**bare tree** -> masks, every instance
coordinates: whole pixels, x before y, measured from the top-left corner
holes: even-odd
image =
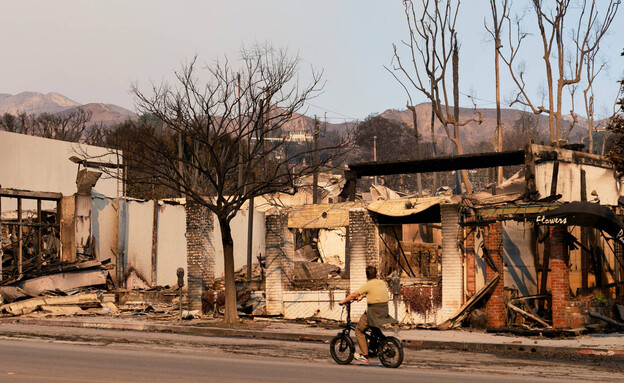
[[[82,141],[86,132],[87,126],[92,117],[92,112],[79,108],[68,112],[64,112],[53,114],[44,113],[32,118],[32,126],[33,134],[43,137],[48,138],[65,141],[76,142]]]
[[[500,16],[499,13],[498,4],[497,0],[490,0],[492,16],[492,25],[491,29],[485,22],[486,29],[493,39],[494,43],[495,70],[496,90],[496,116],[497,120],[496,135],[496,141],[495,150],[501,153],[503,146],[503,136],[501,122],[500,91],[500,69],[499,65],[500,49],[502,48],[501,39],[502,27],[510,8],[509,0],[502,0],[500,5],[501,11]],[[500,165],[497,169],[497,184],[501,184],[503,180],[503,167]]]
[[[0,129],[8,131],[64,141],[75,142],[80,142],[84,139],[87,132],[87,127],[93,113],[79,108],[68,112],[33,114],[29,114],[21,113],[15,116],[6,112],[0,119]]]
[[[556,0],[552,6],[542,0],[532,0],[532,9],[536,20],[543,53],[545,84],[547,88],[547,104],[535,102],[528,94],[524,68],[515,69],[514,65],[522,42],[528,35],[522,28],[522,18],[512,19],[507,17],[509,28],[509,46],[507,54],[501,56],[508,68],[512,78],[519,90],[511,104],[518,104],[528,107],[535,114],[546,113],[549,117],[550,140],[557,145],[562,138],[562,108],[564,88],[580,82],[583,74],[583,67],[587,61],[587,56],[597,50],[601,39],[607,32],[617,12],[620,3],[619,0],[604,1],[605,12],[601,18],[595,1],[582,0],[578,5],[570,0]],[[565,69],[567,59],[571,63],[569,71]]]
[[[612,141],[607,156],[613,163],[618,176],[621,177],[624,173],[624,77],[619,82],[620,86],[617,99],[614,105],[615,109],[607,127],[608,131],[612,133],[611,138]],[[607,143],[605,137],[605,141],[603,144],[603,151]],[[624,57],[624,50],[620,55]]]
[[[24,134],[29,134],[28,114],[21,113],[16,116],[12,114],[8,113],[4,113],[0,119],[0,130],[8,131],[8,132]]]
[[[199,70],[196,57],[175,74],[175,87],[167,84],[153,85],[150,92],[144,93],[136,84],[132,87],[139,113],[144,115],[136,137],[141,145],[132,145],[125,154],[133,158],[137,182],[167,187],[174,194],[185,196],[188,202],[203,205],[215,215],[221,231],[224,255],[225,288],[226,300],[224,321],[231,324],[237,321],[236,294],[234,275],[233,241],[229,223],[243,204],[252,198],[276,192],[295,192],[298,180],[333,164],[349,145],[347,137],[333,146],[321,148],[322,154],[318,163],[294,166],[297,160],[313,153],[312,147],[289,154],[287,137],[277,137],[277,133],[291,121],[295,113],[303,109],[304,103],[321,89],[321,73],[313,72],[310,84],[305,87],[298,83],[299,58],[268,46],[257,46],[242,52],[239,70],[235,70],[227,60],[210,64]]]
[[[391,72],[405,89],[412,88],[426,96],[431,102],[435,115],[445,129],[447,136],[452,143],[457,154],[463,154],[463,150],[460,137],[460,128],[471,122],[482,122],[482,115],[475,109],[475,116],[463,121],[459,120],[458,89],[458,73],[457,69],[459,48],[455,26],[458,15],[460,1],[446,0],[421,0],[420,7],[415,7],[412,0],[403,0],[404,9],[409,31],[409,39],[402,42],[408,51],[409,64],[403,63],[399,49],[395,43]],[[467,193],[472,191],[466,170],[462,170],[461,174]]]
[[[594,141],[593,137],[594,125],[594,92],[593,83],[606,64],[606,62],[596,63],[597,54],[599,49],[597,47],[594,51],[586,55],[586,69],[585,74],[586,86],[583,92],[585,109],[587,117],[588,137],[589,144],[588,149],[589,153],[593,153],[594,149]]]

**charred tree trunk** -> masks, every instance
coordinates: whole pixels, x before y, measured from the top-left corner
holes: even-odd
[[[454,120],[453,124],[454,130],[454,142],[456,149],[456,153],[460,155],[463,153],[459,131],[459,56],[456,36],[454,39],[454,45],[452,61],[453,65],[453,86],[454,108]],[[470,183],[467,172],[464,168],[460,172],[462,180],[464,184],[465,192],[468,194],[472,193],[472,189]],[[462,193],[461,185],[458,181],[460,189],[459,192]]]
[[[237,323],[239,318],[237,308],[237,296],[235,282],[234,269],[233,240],[228,220],[219,216],[219,222],[222,238],[222,243],[224,254],[225,293],[225,307],[224,322],[230,324]]]

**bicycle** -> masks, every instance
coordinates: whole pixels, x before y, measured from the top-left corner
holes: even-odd
[[[397,338],[390,336],[385,336],[379,328],[375,327],[369,327],[364,333],[367,341],[369,352],[369,357],[378,357],[384,366],[390,368],[398,368],[402,363],[404,356],[403,345]],[[330,342],[330,353],[335,362],[341,365],[347,365],[351,363],[354,358],[355,348],[350,332],[355,330],[356,324],[351,322],[350,318],[351,304],[349,301],[345,306],[347,312],[346,319],[346,323],[343,330],[336,335]]]

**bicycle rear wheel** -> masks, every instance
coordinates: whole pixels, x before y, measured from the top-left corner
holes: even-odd
[[[379,349],[378,356],[382,364],[386,367],[391,368],[395,368],[399,367],[402,363],[404,356],[403,348],[399,340],[393,337],[385,337],[381,342]]]
[[[354,348],[354,344],[351,338],[343,334],[339,334],[332,339],[330,343],[330,351],[331,355],[335,362],[339,364],[344,365],[350,364],[353,359],[355,350]]]

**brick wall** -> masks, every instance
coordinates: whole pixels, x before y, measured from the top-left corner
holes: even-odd
[[[442,271],[442,314],[445,319],[455,314],[461,307],[463,303],[463,268],[461,251],[458,245],[460,238],[459,212],[457,205],[440,205],[442,228],[441,232],[442,238],[442,253],[441,257]]]
[[[350,291],[355,291],[366,282],[365,268],[370,265],[378,268],[379,262],[379,237],[376,223],[368,210],[361,208],[354,208],[349,211],[349,227],[350,283]],[[364,312],[366,305],[364,301],[352,305],[352,318],[358,318]]]
[[[475,237],[476,229],[469,229],[465,241],[466,272],[466,295],[469,297],[473,296],[476,292],[476,281],[475,258],[476,254],[475,249]]]
[[[266,249],[266,282],[265,286],[266,300],[266,309],[268,315],[277,315],[284,314],[284,292],[291,289],[291,282],[293,274],[294,264],[294,236],[287,226],[288,219],[287,215],[281,214],[266,215],[266,237],[265,241]]]
[[[188,310],[201,310],[201,297],[204,290],[211,289],[214,282],[214,272],[215,258],[214,243],[215,239],[212,234],[214,222],[212,213],[204,206],[187,200],[186,209],[186,222],[188,282]]]
[[[566,226],[554,226],[550,228],[550,234],[549,238],[550,244],[550,273],[552,300],[552,314],[553,328],[562,328],[567,326],[566,309],[570,298],[569,293],[569,270],[568,266],[569,256],[568,249],[565,243]]]
[[[599,323],[602,322],[589,316],[589,311],[593,311],[609,317],[610,311],[608,304],[589,300],[579,300],[577,301],[570,301],[566,302],[565,313],[565,327],[570,328],[576,328],[583,327],[595,323]]]
[[[494,264],[498,270],[500,277],[489,298],[486,304],[487,322],[488,327],[496,328],[506,326],[507,309],[505,304],[504,285],[503,245],[502,230],[502,224],[499,222],[489,224],[485,230],[484,235],[485,245],[488,252],[492,259]],[[486,270],[486,281],[490,281],[498,273],[488,266]]]

